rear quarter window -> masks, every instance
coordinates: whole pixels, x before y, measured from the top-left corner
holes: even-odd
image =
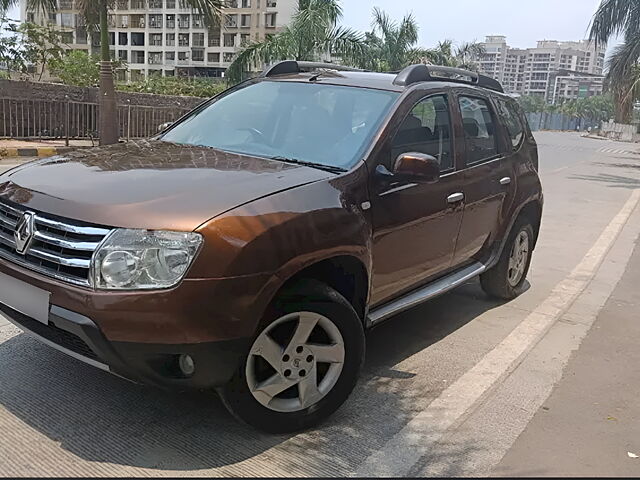
[[[525,134],[525,127],[523,123],[522,116],[519,111],[519,107],[514,103],[501,99],[497,99],[496,102],[499,116],[506,128],[514,151],[519,149]]]

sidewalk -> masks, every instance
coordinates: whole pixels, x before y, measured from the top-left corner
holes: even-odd
[[[623,276],[597,318],[589,333],[566,367],[564,374],[551,395],[494,471],[493,476],[586,476],[612,476],[633,477],[640,474],[640,362],[638,310],[640,306],[640,246],[637,244]]]
[[[71,140],[68,148],[63,140],[52,140],[30,141],[7,139],[0,139],[0,159],[10,157],[45,157],[64,153],[81,148],[87,148],[92,146],[91,140]]]

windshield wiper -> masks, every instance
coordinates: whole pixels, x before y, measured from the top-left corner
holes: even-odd
[[[283,162],[288,163],[305,166],[334,173],[343,173],[347,171],[347,170],[341,167],[334,166],[313,162],[305,161],[293,158],[289,158],[280,156],[273,156],[269,159]]]

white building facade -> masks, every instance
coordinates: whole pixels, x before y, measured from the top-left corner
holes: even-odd
[[[189,7],[183,0],[117,0],[115,8],[109,15],[110,47],[113,57],[128,62],[128,72],[118,72],[119,80],[140,80],[151,75],[221,77],[232,61],[235,53],[246,43],[262,40],[268,35],[275,34],[291,21],[297,7],[298,0],[227,0],[222,24],[219,28],[207,29],[204,24],[203,16]],[[99,49],[99,38],[90,38],[73,0],[59,0],[59,10],[46,17],[26,10],[26,0],[21,0],[22,20],[40,23],[46,21],[56,24],[63,33],[63,40],[70,48],[96,53]]]
[[[543,96],[548,102],[556,102],[562,99],[570,99],[602,94],[605,46],[596,46],[589,41],[563,42],[544,40],[538,42],[536,48],[522,49],[508,47],[506,36],[488,36],[483,44],[486,53],[477,60],[480,72],[500,81],[508,93]]]

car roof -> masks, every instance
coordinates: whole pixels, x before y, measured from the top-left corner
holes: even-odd
[[[359,70],[351,67],[335,64],[289,60],[285,60],[270,66],[258,78],[279,81],[308,82],[385,90],[397,92],[402,92],[415,85],[428,86],[434,89],[462,85],[483,91],[489,91],[512,98],[504,94],[503,86],[494,79],[476,72],[453,67],[420,64],[410,65],[399,72],[387,73],[382,73]]]
[[[398,85],[393,81],[397,78],[397,73],[387,73],[352,71],[338,71],[327,70],[320,72],[304,72],[289,74],[276,75],[263,78],[265,80],[283,82],[308,82],[312,81],[315,84],[322,84],[374,89],[390,91],[401,93],[418,84],[433,90],[455,87],[465,87],[480,91],[486,94],[489,93],[508,99],[513,98],[505,94],[476,85],[451,81],[448,81],[444,79],[436,81],[432,80],[413,83],[409,85]]]

